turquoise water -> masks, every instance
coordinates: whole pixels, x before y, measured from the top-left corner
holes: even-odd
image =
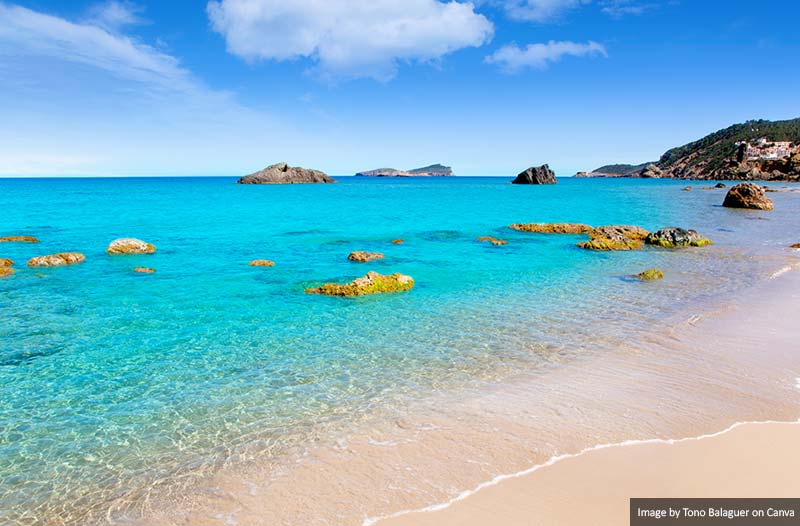
[[[744,277],[763,278],[787,261],[786,245],[799,241],[800,204],[792,193],[774,193],[775,212],[736,211],[719,207],[725,190],[681,192],[686,183],[654,180],[560,180],[557,186],[515,186],[494,178],[389,179],[341,178],[337,185],[243,186],[231,178],[0,180],[0,236],[26,234],[40,238],[41,244],[0,243],[0,255],[17,261],[16,274],[0,283],[0,524],[81,523],[116,499],[132,497],[155,482],[176,486],[203,472],[260,455],[277,457],[317,436],[398,402],[438,391],[489,385],[516,374],[542,374],[564,362],[612,348],[632,331],[643,330],[680,309],[739,289]],[[624,253],[594,253],[573,246],[584,237],[517,233],[505,227],[512,222],[635,223],[651,230],[670,225],[694,228],[716,241],[713,247],[680,251],[652,250]],[[348,299],[303,294],[303,288],[329,281],[348,281],[369,271],[408,273],[417,285],[408,293]],[[71,267],[32,270],[23,265],[29,257],[63,251],[83,251],[87,262]],[[106,256],[107,243],[118,237],[137,237],[157,245],[158,253],[144,256]],[[664,268],[667,279],[644,285],[628,276],[649,267]],[[366,265],[347,261],[351,250],[383,251],[387,258]],[[502,248],[474,241],[484,234],[509,240]],[[275,268],[252,268],[246,264],[256,258],[273,259]],[[135,274],[134,266],[156,267],[154,275]]]

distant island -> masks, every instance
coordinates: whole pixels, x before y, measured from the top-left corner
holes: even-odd
[[[454,176],[452,168],[441,164],[434,164],[425,167],[408,170],[402,170],[391,168],[382,168],[355,173],[356,176],[381,177],[401,177],[424,176],[433,177]]]
[[[800,118],[783,121],[752,120],[720,130],[691,143],[668,150],[659,160],[636,165],[628,164],[612,164],[603,166],[589,172],[578,172],[575,177],[622,177],[733,180],[773,180],[800,181]]]

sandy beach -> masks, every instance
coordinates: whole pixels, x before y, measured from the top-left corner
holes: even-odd
[[[481,526],[491,524],[522,526],[549,524],[568,525],[616,525],[628,523],[629,497],[795,497],[800,491],[800,480],[795,476],[800,467],[797,445],[800,440],[800,423],[750,423],[735,426],[718,434],[675,441],[648,441],[594,448],[577,455],[563,458],[527,474],[505,478],[451,503],[425,511],[409,513],[378,521],[377,526]]]

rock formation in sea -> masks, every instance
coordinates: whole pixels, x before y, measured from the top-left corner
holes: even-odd
[[[715,183],[714,188],[720,189],[725,188],[728,186],[724,183],[720,182],[716,184]]]
[[[531,167],[517,175],[517,176],[512,182],[512,184],[557,184],[555,173],[551,170],[547,164],[537,167]]]
[[[274,261],[265,259],[254,259],[249,262],[249,266],[258,267],[272,267],[275,265]]]
[[[393,242],[392,243],[396,245],[403,244],[405,241],[402,239],[395,239],[391,241]]]
[[[19,236],[12,236],[0,237],[0,242],[12,242],[33,243],[39,243],[39,241],[36,237],[30,236],[21,235]]]
[[[584,249],[604,251],[635,250],[641,249],[649,232],[639,226],[627,225],[608,225],[599,227],[592,229],[589,233],[589,241],[578,243],[577,246]]]
[[[11,267],[9,266],[5,266],[7,267],[0,267],[0,278],[8,277],[14,274],[15,270]]]
[[[239,184],[289,184],[312,183],[334,183],[337,181],[321,171],[299,167],[290,167],[287,163],[283,162],[269,166],[260,171],[248,175],[241,178],[236,182]]]
[[[385,258],[384,257],[384,254],[376,252],[358,251],[353,251],[348,256],[348,260],[355,262],[368,262]]]
[[[393,168],[382,168],[355,173],[356,176],[381,177],[407,177],[418,176],[433,177],[454,176],[452,168],[441,164],[434,164],[429,166],[408,170],[401,170]]]
[[[774,206],[773,201],[766,197],[764,190],[761,186],[753,183],[742,183],[734,186],[728,191],[723,202],[724,207],[766,210],[772,210]]]
[[[587,233],[592,230],[591,226],[586,224],[572,223],[516,223],[509,225],[509,228],[522,232],[541,233],[564,234],[582,234]]]
[[[0,267],[10,267],[15,265],[14,261],[10,259],[6,258],[0,258]]]
[[[318,287],[305,289],[305,293],[338,296],[357,296],[380,293],[386,293],[404,291],[412,289],[414,285],[414,280],[409,276],[398,273],[390,275],[382,275],[374,271],[370,271],[364,276],[356,279],[349,283],[342,284],[332,283],[328,283]]]
[[[643,281],[650,281],[663,279],[664,275],[662,270],[653,268],[654,269],[648,269],[638,273],[635,277]]]
[[[138,273],[142,273],[151,274],[156,272],[154,268],[146,267],[134,267],[134,272]]]
[[[115,240],[110,243],[107,249],[107,253],[113,255],[136,254],[151,254],[155,252],[156,248],[153,244],[134,238],[121,238]]]
[[[73,252],[68,252],[66,253],[59,253],[50,255],[38,256],[30,259],[27,263],[28,266],[33,267],[47,267],[69,265],[85,262],[85,254]]]
[[[686,191],[692,191],[693,187],[691,186],[686,186],[681,190]]]
[[[675,227],[667,227],[649,234],[645,239],[645,244],[668,248],[699,247],[712,244],[711,240],[701,235],[694,230]]]
[[[495,246],[499,246],[506,245],[508,241],[491,236],[483,236],[477,238],[476,241],[481,242],[488,242]]]

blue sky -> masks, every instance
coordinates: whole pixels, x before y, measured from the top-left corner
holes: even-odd
[[[338,176],[378,167],[412,168],[436,162],[452,165],[458,175],[513,175],[530,165],[548,163],[562,176],[611,162],[654,161],[667,148],[688,142],[727,125],[753,118],[782,119],[800,117],[800,71],[796,66],[800,43],[796,25],[800,12],[797,2],[606,0],[483,0],[471,3],[430,0],[276,0],[68,1],[41,0],[0,3],[0,176],[62,175],[242,175],[279,161],[321,169]]]

